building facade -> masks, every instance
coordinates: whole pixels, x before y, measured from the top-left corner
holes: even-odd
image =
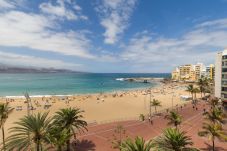
[[[215,63],[215,96],[219,98],[221,98],[221,91],[222,85],[221,87],[222,83],[222,57],[223,53],[221,52],[220,52],[216,54]]]
[[[204,74],[206,70],[205,66],[201,63],[198,63],[194,65],[192,64],[188,64],[182,65],[176,68],[172,73],[172,78],[173,80],[182,81],[196,81]]]
[[[206,67],[206,77],[212,80],[214,80],[215,70],[215,66],[212,64],[210,64],[210,65]]]
[[[217,53],[215,63],[215,96],[221,99],[223,104],[226,109],[227,107],[227,49],[226,49],[222,52]]]

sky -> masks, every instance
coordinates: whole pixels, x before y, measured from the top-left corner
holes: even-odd
[[[0,0],[0,64],[35,67],[49,67],[74,70],[77,71],[111,73],[165,73],[170,72],[178,65],[191,63],[202,62],[207,65],[214,63],[216,53],[227,47],[227,0]]]

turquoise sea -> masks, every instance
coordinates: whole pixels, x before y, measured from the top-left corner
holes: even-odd
[[[22,96],[26,91],[31,95],[62,95],[81,94],[92,93],[109,92],[132,89],[137,89],[155,86],[157,83],[142,83],[122,81],[118,79],[121,78],[144,77],[163,77],[165,78],[170,76],[170,74],[142,74],[106,73],[41,73],[37,74],[37,73],[31,74],[33,73],[24,74],[0,74],[0,96]]]

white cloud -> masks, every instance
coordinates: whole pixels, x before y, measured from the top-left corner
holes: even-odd
[[[66,55],[71,55],[86,58],[94,58],[89,52],[90,46],[90,41],[86,38],[85,34],[77,31],[57,32],[51,29],[59,29],[59,23],[51,20],[46,16],[32,13],[25,13],[20,11],[13,10],[6,12],[0,13],[0,46],[6,46],[25,47],[35,49],[42,51],[47,51],[59,53]]]
[[[41,67],[50,68],[67,69],[77,70],[81,69],[81,65],[79,64],[67,63],[60,60],[54,60],[46,59],[38,57],[23,55],[16,54],[12,53],[8,53],[1,51],[0,52],[1,63],[9,65],[19,66],[32,67]]]
[[[11,0],[11,2],[8,0],[0,0],[0,8],[3,9],[10,8],[14,8],[15,6],[13,2]]]
[[[227,35],[227,19],[222,19],[220,20],[216,20],[205,22],[195,26],[190,32],[184,34],[182,37],[173,39],[167,38],[158,38],[154,39],[154,37],[142,32],[133,37],[130,41],[124,48],[124,51],[120,55],[123,60],[131,64],[131,66],[134,70],[142,69],[146,71],[155,72],[153,69],[157,70],[156,72],[162,72],[170,70],[175,66],[186,63],[194,63],[198,61],[201,61],[208,64],[214,62],[215,54],[216,52],[221,50],[227,46],[227,41],[226,43]],[[157,65],[159,68],[158,70]]]
[[[74,2],[74,3],[70,1],[66,0],[57,0],[56,4],[55,5],[50,2],[47,2],[41,3],[39,7],[40,7],[41,11],[47,14],[52,15],[56,17],[56,19],[63,17],[69,20],[76,20],[81,19],[85,20],[89,19],[85,16],[81,14],[81,12],[82,8]],[[71,5],[68,7],[66,7],[67,4]]]
[[[108,44],[113,44],[117,42],[119,38],[119,37],[125,30],[127,28],[129,19],[132,13],[137,0],[102,0],[98,7],[96,9],[99,14],[100,12],[100,17],[101,21],[100,23],[105,29],[105,33],[103,34],[105,38],[104,42]]]

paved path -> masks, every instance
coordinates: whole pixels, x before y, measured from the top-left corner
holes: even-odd
[[[140,136],[147,140],[148,140],[160,135],[164,129],[168,127],[167,122],[168,122],[164,117],[166,113],[162,114],[164,115],[153,117],[153,124],[150,124],[148,121],[144,122],[134,120],[130,121],[118,122],[110,123],[106,124],[89,126],[88,128],[88,132],[82,134],[78,137],[80,141],[77,146],[77,151],[87,151],[91,150],[104,151],[113,151],[117,150],[111,147],[114,133],[117,125],[122,125],[126,131],[124,137],[132,137]],[[192,109],[192,105],[188,104],[181,109],[178,109],[179,113],[183,116],[183,122],[180,127],[180,129],[187,132],[187,135],[191,137],[194,143],[194,146],[202,150],[206,151],[210,150],[210,146],[211,142],[206,138],[199,137],[197,133],[201,130],[203,119],[202,115],[204,106],[208,109],[210,107],[204,103],[199,103],[198,110]],[[217,150],[220,151],[227,151],[227,143],[221,142],[217,140],[216,142]],[[227,125],[224,125],[225,130],[227,130]]]

